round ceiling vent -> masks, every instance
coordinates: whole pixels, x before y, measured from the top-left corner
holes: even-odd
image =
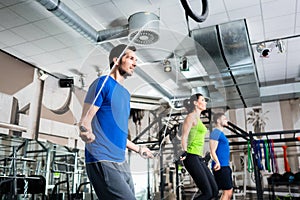
[[[129,20],[129,33],[128,37],[129,41],[139,45],[148,45],[153,44],[158,41],[159,37],[159,18],[155,14],[147,12],[140,12],[134,14],[130,16]]]

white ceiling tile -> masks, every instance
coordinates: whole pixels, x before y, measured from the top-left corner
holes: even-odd
[[[5,29],[5,28],[0,25],[0,31],[6,30]]]
[[[23,59],[24,61],[29,63],[33,65],[34,66],[38,67],[38,63],[37,65],[38,62],[35,60],[29,57],[25,56],[21,57],[22,61]]]
[[[32,58],[32,59],[37,61],[39,66],[50,65],[48,64],[58,63],[62,61],[62,60],[57,58],[50,53],[44,53],[37,55],[29,57]]]
[[[213,0],[215,1],[210,1],[208,5],[209,11],[210,14],[213,15],[218,13],[222,13],[225,12],[225,8],[224,1],[222,0]],[[201,1],[197,0],[195,1],[198,2],[199,5]],[[202,4],[200,8],[202,9]]]
[[[288,29],[279,29],[275,31],[269,31],[271,32],[267,31],[265,32],[266,36],[266,39],[275,39],[289,36],[293,35],[294,31],[294,30],[292,27]]]
[[[190,30],[196,30],[200,28],[201,28],[201,26],[202,22],[201,24],[197,22],[196,22],[193,20],[189,20],[188,24],[189,22],[189,26]],[[186,29],[188,29],[186,24],[185,28],[186,26]]]
[[[35,45],[31,43],[24,43],[22,44],[16,45],[12,47],[14,49],[19,52],[20,52],[25,56],[31,56],[39,54],[46,52],[45,51]]]
[[[8,30],[4,31],[2,31],[0,32],[0,36],[1,40],[5,45],[10,46],[16,45],[21,43],[25,42],[25,40],[19,36],[12,32]]]
[[[295,26],[295,30],[294,34],[296,35],[300,35],[300,26],[296,27]]]
[[[28,0],[1,0],[1,3],[6,6],[8,6],[20,3],[21,2],[26,1]]]
[[[42,20],[32,23],[47,33],[51,35],[54,35],[59,34],[64,32],[68,32],[72,30],[73,31],[75,32],[72,28],[62,21],[55,16]]]
[[[109,69],[108,60],[107,55],[104,55],[100,56],[94,57],[90,57],[86,60],[83,61],[85,62],[81,62],[81,67],[80,65],[79,71],[83,72],[83,73],[87,74],[91,73],[90,71],[94,72],[98,70],[99,68],[102,71]]]
[[[180,22],[186,21],[185,19],[184,10],[181,6],[181,5],[176,4],[174,5],[170,5],[169,7],[165,7],[161,8],[160,13],[160,18],[163,24],[172,24]],[[191,17],[190,19],[189,17],[189,21],[192,21]],[[176,15],[173,14],[176,13]],[[171,10],[172,12],[169,11]]]
[[[277,53],[277,49],[275,48],[274,48],[269,55],[269,57],[267,58],[262,58],[263,60],[264,65],[269,65],[276,66],[278,64],[282,66],[285,66],[286,58],[286,54],[281,54]]]
[[[284,43],[286,47],[286,50],[289,52],[295,52],[300,51],[300,37],[295,37],[297,38],[293,38],[289,40],[283,40]]]
[[[261,0],[262,3],[268,3],[266,2],[277,1],[275,0]]]
[[[53,51],[59,49],[67,47],[61,43],[61,42],[54,38],[50,37],[46,38],[44,38],[39,40],[33,41],[31,42],[42,49],[46,50],[47,51]]]
[[[270,18],[264,20],[265,31],[268,32],[276,32],[278,30],[289,29],[294,28],[295,20],[295,15],[293,14],[289,14],[291,15],[286,15],[278,17]],[[278,25],[279,23],[280,25],[280,26]]]
[[[65,2],[67,3],[65,4],[70,5],[70,2],[73,1],[73,4],[75,4],[80,7],[82,8],[87,7],[89,7],[104,3],[109,2],[111,2],[111,0],[100,0],[102,1],[96,0],[88,0],[80,1],[69,0]]]
[[[257,5],[261,2],[258,0],[245,1],[235,0],[227,0],[225,1],[224,1],[226,5],[227,10],[234,10],[244,8],[250,7],[254,5]]]
[[[187,22],[179,22],[181,23],[172,24],[168,26],[169,30],[172,31],[177,32],[177,34],[187,35],[188,33],[188,29],[186,23]]]
[[[176,4],[180,3],[179,4],[181,3],[176,0],[161,1],[153,0],[148,0],[149,3],[154,6],[158,8],[166,7]],[[195,0],[190,0],[190,2],[193,1]],[[116,0],[115,3],[117,2]]]
[[[96,30],[98,31],[101,30],[105,29],[106,23],[104,24],[100,22],[99,18],[97,18],[91,14],[89,8],[85,8],[87,9],[82,9],[77,12],[78,16],[79,16],[87,23]],[[124,18],[124,25],[127,24],[128,24],[128,20]],[[117,24],[118,27],[121,24]]]
[[[89,1],[82,1],[84,2],[80,1],[68,0],[64,0],[63,3],[72,10],[75,11],[79,10],[78,9],[86,7],[85,5],[80,5],[82,4],[84,4]]]
[[[1,42],[0,43],[0,49],[2,49],[7,46],[7,45]]]
[[[66,46],[80,45],[85,44],[90,44],[91,42],[89,40],[78,33],[73,31],[69,32],[67,32],[57,35],[54,36],[54,37]]]
[[[37,21],[51,16],[54,14],[52,14],[44,7],[39,3],[36,1],[26,1],[26,2],[14,5],[9,8],[11,9],[20,16],[32,22]]]
[[[18,15],[7,8],[2,8],[4,9],[0,9],[0,25],[6,28],[10,28],[22,25],[28,23],[28,21]]]
[[[112,1],[116,6],[117,9],[121,11],[121,12],[129,17],[131,15],[137,12],[142,12],[147,11],[145,12],[152,10],[153,8],[149,1],[144,1],[128,0],[124,1],[116,0],[118,1],[113,0]]]
[[[292,61],[288,63],[287,68],[287,72],[286,76],[288,76],[285,78],[295,78],[300,77],[300,64],[299,59],[295,60],[293,61],[295,62]],[[298,56],[299,58],[299,53]]]
[[[251,43],[254,43],[260,41],[264,41],[265,38],[264,37],[263,24],[260,17],[250,17],[252,18],[247,18],[246,22],[247,24],[249,35],[249,36]]]
[[[264,68],[266,76],[266,81],[267,81],[284,80],[286,75],[286,69],[284,67],[278,68],[275,70],[274,69],[274,65],[272,64],[264,64]]]
[[[63,48],[65,49],[61,49],[51,52],[52,54],[53,55],[58,58],[62,60],[66,60],[65,61],[73,59],[77,59],[79,56],[73,49],[69,48]]]
[[[20,52],[13,48],[9,47],[6,47],[2,49],[4,50],[4,51],[10,54],[19,58],[21,58],[25,56]]]
[[[35,25],[31,24],[27,24],[27,25],[20,26],[15,28],[12,28],[11,31],[23,38],[27,40],[27,41],[31,41],[43,38],[49,36],[48,34],[37,27]]]
[[[228,12],[230,20],[235,20],[242,19],[246,18],[259,17],[261,16],[260,7],[259,5],[255,5],[250,7],[242,8],[236,10],[232,10],[229,12]]]
[[[115,23],[113,22],[120,19],[127,19],[127,16],[124,16],[120,11],[120,10],[115,7],[115,5],[110,2],[106,2],[106,3],[96,5],[90,8],[91,15],[93,15],[96,20],[101,24],[104,22],[107,24]],[[111,12],[113,10],[116,12]]]
[[[300,4],[298,0],[297,3],[297,12],[300,13]]]
[[[265,83],[266,81],[265,77],[265,73],[264,70],[258,70],[257,73],[259,78],[258,82],[259,80],[259,83]]]
[[[294,79],[295,82],[300,80],[300,72],[299,74],[300,69],[294,68],[296,69],[290,69],[288,70],[286,75],[286,79]]]
[[[299,68],[300,66],[300,61],[299,59],[300,51],[291,51],[293,52],[289,52],[288,55],[289,61],[288,59],[287,65],[289,69],[294,67]]]
[[[207,19],[199,25],[202,27],[206,27],[215,25],[225,23],[229,21],[229,19],[227,13],[218,13],[220,14],[210,15],[209,15]]]
[[[64,62],[60,62],[52,63],[48,65],[49,72],[54,73],[54,72],[61,73],[62,73],[68,76],[72,76],[76,75],[69,70],[72,69],[80,69],[81,63],[82,63],[82,59],[77,59],[73,60]]]
[[[300,27],[300,12],[296,13],[296,26],[299,27]],[[300,3],[299,4],[300,6]]]
[[[95,52],[96,46],[91,44],[86,44],[88,45],[82,45],[72,46],[71,48],[79,57],[86,58],[87,58],[94,50]]]
[[[288,0],[290,1],[282,0],[275,0],[277,1],[272,1],[264,3],[262,3],[263,17],[265,19],[277,17],[286,15],[290,13],[295,13],[296,0]]]

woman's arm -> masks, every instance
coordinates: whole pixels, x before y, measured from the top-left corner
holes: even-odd
[[[184,121],[183,123],[182,130],[181,142],[181,146],[183,151],[187,151],[188,137],[190,130],[192,126],[192,121],[190,116],[188,115]]]

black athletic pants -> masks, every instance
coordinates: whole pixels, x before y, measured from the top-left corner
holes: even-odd
[[[188,153],[185,160],[183,161],[185,166],[185,167],[193,179],[197,186],[200,190],[202,194],[198,196],[194,199],[208,200],[215,199],[217,199],[218,193],[218,187],[216,183],[213,175],[205,163],[203,158],[197,155],[191,154]]]

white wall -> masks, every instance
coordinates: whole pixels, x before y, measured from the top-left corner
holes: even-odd
[[[2,122],[10,124],[11,114],[13,102],[13,98],[12,96],[1,93],[0,94],[0,114],[0,122]],[[9,134],[9,130],[0,127],[0,133],[7,134]]]

